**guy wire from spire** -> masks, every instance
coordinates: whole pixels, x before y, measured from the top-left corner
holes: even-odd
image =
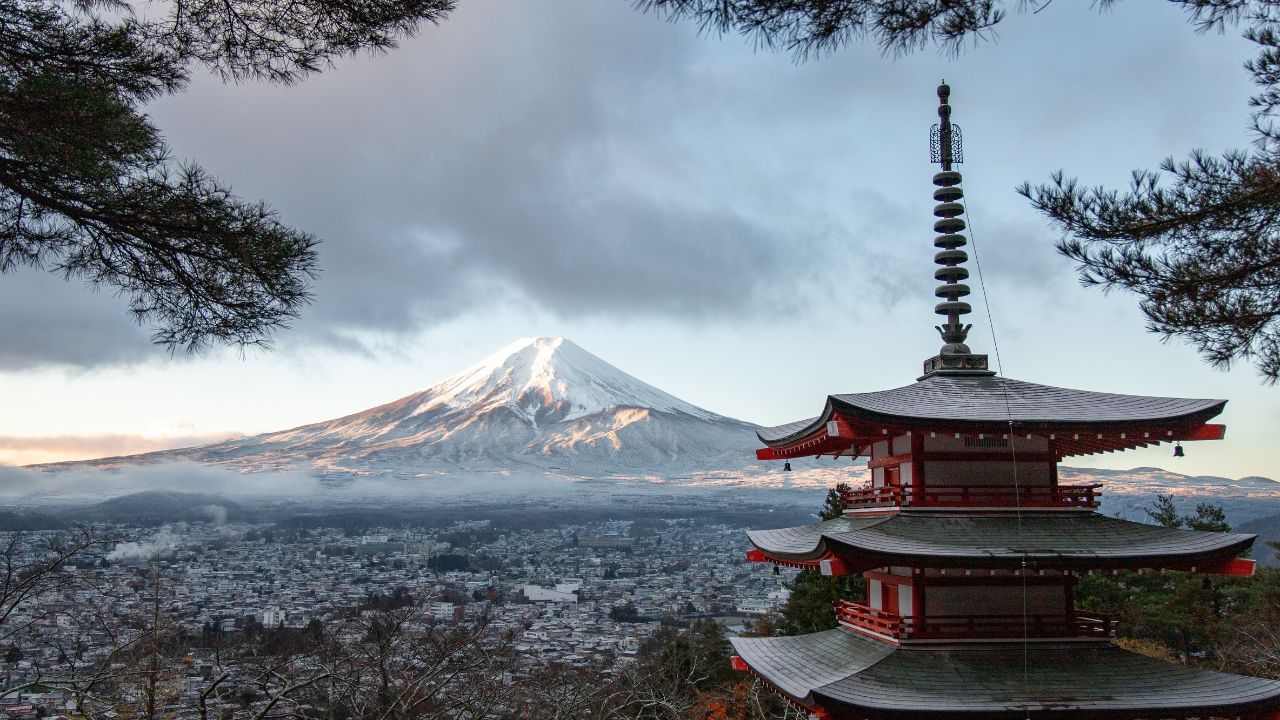
[[[1023,520],[1016,448],[1015,424],[1013,418],[1006,376],[1004,372],[991,305],[980,260],[972,218],[963,197],[960,201],[964,206],[964,214],[968,222],[969,238],[991,336],[996,363],[997,376],[1006,413],[1015,497],[1016,536],[1021,546],[1023,559],[1021,565],[1023,644],[1023,670],[1024,690],[1029,698],[1029,637],[1028,622],[1029,612],[1027,574],[1029,557],[1024,543]]]
[[[1024,536],[1020,485],[1018,471],[1015,428],[1008,388],[1002,362],[989,294],[986,287],[978,250],[972,219],[957,178],[951,202],[959,203],[967,223],[969,240],[972,250],[995,356],[998,380],[1005,407],[1015,499],[1016,536],[1021,547],[1022,559],[1019,575],[1021,581],[1023,672],[1024,695],[1028,698],[1027,707],[1029,717],[1030,707],[1029,652],[1029,613],[1027,576],[1029,556],[1023,541]],[[949,99],[950,89],[944,81],[938,88],[940,121],[935,133],[931,133],[931,148],[934,162],[943,162],[943,171],[949,171],[952,159],[950,112]],[[961,158],[954,158],[958,163]]]

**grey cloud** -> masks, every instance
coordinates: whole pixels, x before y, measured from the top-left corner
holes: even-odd
[[[1134,165],[1153,164],[1194,128],[1220,128],[1237,80],[1248,90],[1231,42],[1193,35],[1181,15],[1054,6],[1045,16],[1012,18],[1004,37],[947,61],[927,51],[891,62],[863,46],[796,68],[784,56],[750,53],[738,38],[699,38],[692,23],[671,24],[634,12],[627,2],[471,0],[453,18],[387,55],[355,59],[291,88],[198,79],[189,91],[148,108],[180,156],[198,160],[244,197],[268,199],[287,221],[324,238],[316,302],[280,341],[280,346],[316,345],[368,353],[360,333],[409,334],[484,307],[522,304],[568,317],[674,317],[693,323],[747,323],[820,302],[877,309],[931,299],[928,167],[923,156],[938,76],[948,77],[975,173],[968,182],[991,276],[1043,297],[1073,284],[1069,265],[1054,256],[1037,218],[1008,211],[1026,208],[1010,186],[1076,163],[1112,182]],[[129,320],[119,302],[7,275],[0,282],[1,320],[13,337],[0,348],[0,367],[123,362],[161,354]],[[1177,115],[1151,138],[1142,117]],[[1177,89],[1190,81],[1213,96],[1203,102]],[[1080,53],[1080,38],[1103,37],[1096,53]],[[1228,118],[1239,124],[1248,110],[1243,105]]]
[[[45,364],[88,366],[136,361],[158,352],[149,339],[149,332],[136,324],[128,313],[127,303],[107,292],[93,292],[78,280],[65,281],[55,274],[31,269],[23,269],[0,276],[0,370],[18,369]]]
[[[308,336],[338,327],[409,331],[494,303],[528,303],[567,316],[676,316],[695,319],[738,315],[792,301],[802,271],[782,275],[799,254],[821,261],[825,255],[788,197],[764,171],[726,181],[718,166],[750,157],[754,150],[705,141],[703,122],[732,121],[716,103],[718,78],[699,78],[695,66],[701,44],[692,31],[634,13],[624,4],[580,2],[539,5],[472,3],[450,22],[388,56],[346,65],[290,91],[287,103],[268,102],[267,90],[206,84],[157,110],[177,146],[203,160],[216,154],[209,140],[238,146],[215,169],[222,176],[253,178],[252,192],[271,198],[286,216],[325,237],[317,303],[297,327]],[[236,133],[206,123],[237,123],[217,111],[233,104],[256,109]],[[755,112],[762,100],[752,95],[728,99],[731,111]],[[771,207],[751,207],[739,195],[768,196]]]
[[[359,332],[411,333],[487,305],[521,303],[570,317],[674,316],[699,321],[796,306],[797,285],[810,274],[795,268],[795,256],[822,263],[825,255],[785,192],[751,160],[758,150],[706,141],[705,133],[758,113],[767,100],[754,91],[724,91],[721,76],[699,76],[698,59],[707,47],[691,27],[671,25],[621,4],[581,0],[549,3],[466,2],[454,18],[387,55],[351,60],[294,88],[223,84],[212,78],[198,79],[189,91],[148,108],[179,155],[202,163],[243,196],[268,198],[287,220],[324,238],[316,300],[279,345],[309,343],[361,351]],[[9,345],[8,365],[114,363],[160,353],[117,307],[97,308],[73,293],[14,286],[13,292],[55,298],[61,306],[36,314],[41,324],[74,324],[103,316],[102,332],[83,338],[24,333],[25,342]],[[722,169],[737,164],[751,169],[749,177],[725,178]],[[750,206],[742,194],[767,198],[768,206]]]

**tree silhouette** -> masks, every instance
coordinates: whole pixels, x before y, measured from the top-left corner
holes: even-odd
[[[453,8],[454,0],[399,0],[377,3],[319,0],[188,0],[170,5],[167,14],[149,6],[145,18],[123,0],[0,0],[0,273],[31,265],[111,289],[127,298],[137,320],[155,324],[154,342],[193,350],[210,343],[264,344],[308,303],[316,268],[316,237],[285,225],[265,203],[242,200],[195,164],[175,164],[159,132],[140,110],[146,102],[184,90],[191,64],[209,66],[226,79],[293,83],[358,50],[385,50],[426,22],[440,22]]]

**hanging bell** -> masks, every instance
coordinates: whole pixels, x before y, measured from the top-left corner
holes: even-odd
[[[789,472],[793,470],[789,461],[785,461],[783,469],[784,472]]]
[[[1180,442],[1176,442],[1174,447],[1173,456],[1176,457],[1184,457],[1185,455],[1183,447],[1180,444]]]

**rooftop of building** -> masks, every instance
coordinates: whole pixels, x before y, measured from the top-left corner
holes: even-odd
[[[783,694],[802,705],[858,715],[888,718],[1027,718],[1050,710],[1055,717],[1105,717],[1109,718],[1233,716],[1280,703],[1280,682],[1208,671],[1142,656],[1111,645],[1038,645],[1024,649],[1019,645],[984,643],[927,648],[891,646],[838,629],[794,637],[730,639],[736,651],[752,670]]]

